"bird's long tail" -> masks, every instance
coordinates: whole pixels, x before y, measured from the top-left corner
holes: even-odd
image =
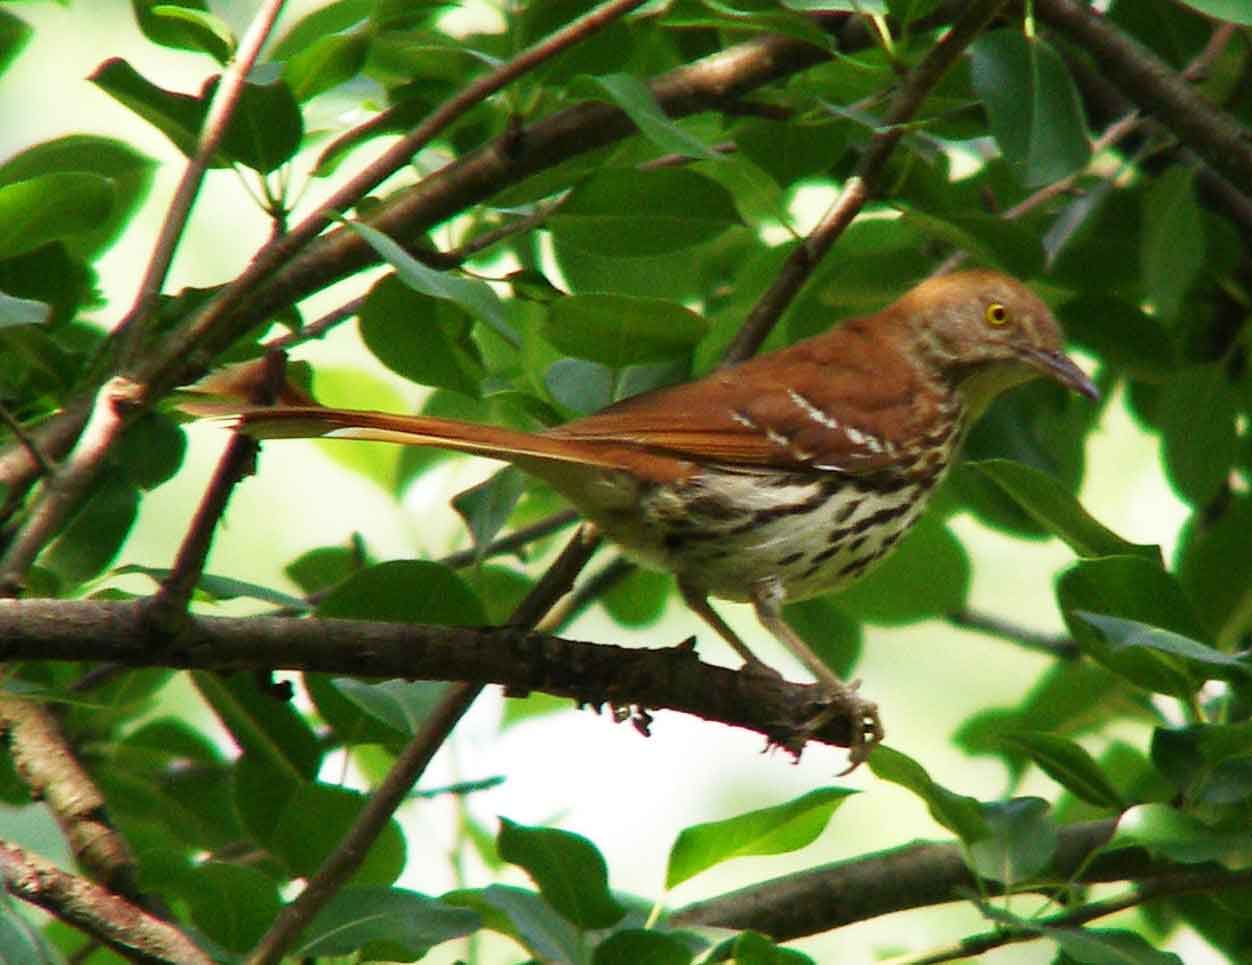
[[[235,407],[191,404],[183,407],[198,414],[214,416],[242,433],[257,439],[300,438],[329,438],[367,440],[441,448],[511,462],[549,482],[557,482],[567,475],[569,465],[629,471],[653,481],[668,481],[685,475],[691,467],[684,460],[658,457],[635,446],[585,442],[483,424],[419,415],[399,415],[373,411],[330,408],[316,405]]]

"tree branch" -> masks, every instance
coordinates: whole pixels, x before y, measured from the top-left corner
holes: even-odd
[[[1082,48],[1098,63],[1100,71],[1111,79],[1127,98],[1158,119],[1211,166],[1237,185],[1252,185],[1252,138],[1247,129],[1223,112],[1197,91],[1155,54],[1110,24],[1088,5],[1070,0],[1035,0],[1035,10],[1040,19]]]
[[[268,617],[233,618],[193,616],[184,632],[173,642],[154,632],[131,603],[35,600],[0,600],[0,660],[106,661],[128,666],[164,666],[225,671],[277,668],[382,678],[473,681],[500,684],[513,695],[539,690],[594,706],[604,704],[673,710],[760,733],[774,743],[787,743],[823,704],[819,687],[704,663],[696,656],[693,640],[667,648],[639,649],[577,642],[512,627],[435,627],[362,621]],[[817,742],[847,747],[847,721],[833,720],[811,736]]]
[[[8,892],[47,911],[59,919],[91,936],[131,961],[188,965],[211,965],[213,960],[173,926],[151,915],[101,886],[65,872],[49,862],[31,854],[11,842],[0,840],[0,875]]]
[[[970,937],[947,949],[942,949],[909,961],[908,965],[932,965],[972,957],[1007,945],[1046,937],[1045,930],[1076,928],[1086,923],[1160,898],[1207,892],[1216,892],[1245,886],[1252,882],[1252,871],[1199,871],[1181,870],[1175,873],[1138,884],[1134,891],[1113,899],[1085,903],[1073,909],[1033,921],[1033,928],[1002,927],[993,932]]]
[[[434,756],[483,689],[481,683],[461,683],[448,690],[415,736],[409,741],[344,838],[313,875],[299,897],[284,908],[248,958],[248,965],[267,965],[276,961],[364,860],[369,849],[400,805],[406,800]],[[571,589],[578,574],[593,555],[601,539],[586,526],[571,539],[560,556],[514,611],[511,620],[524,627],[533,626]]]
[[[145,329],[167,275],[187,220],[209,166],[226,132],[246,85],[247,78],[286,0],[267,0],[256,14],[243,37],[233,60],[224,71],[205,118],[194,156],[189,159],[165,215],[148,266],[142,279],[132,307],[114,331],[120,362],[119,371],[129,365],[143,341]]]
[[[966,899],[971,893],[1002,894],[1005,889],[995,881],[977,880],[963,859],[960,843],[915,843],[827,865],[761,883],[677,910],[670,918],[678,926],[708,926],[740,930],[754,929],[783,942],[891,913]],[[1032,891],[1049,891],[1061,884],[1151,879],[1191,873],[1195,868],[1151,859],[1145,851],[1135,848],[1099,853],[1115,830],[1114,819],[1063,826],[1046,881],[1028,888]]]
[[[92,779],[79,763],[55,719],[47,708],[33,701],[4,695],[0,700],[0,730],[7,735],[14,767],[34,798],[44,802],[61,829],[76,860],[96,879],[115,892],[130,897],[138,896],[134,857],[122,836],[109,823],[106,816],[105,799]]]

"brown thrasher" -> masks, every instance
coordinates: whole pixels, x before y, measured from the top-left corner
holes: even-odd
[[[752,666],[763,666],[707,602],[708,595],[752,603],[760,622],[829,689],[830,707],[853,720],[852,766],[883,736],[875,706],[838,678],[782,619],[782,604],[845,587],[889,553],[918,517],[947,469],[965,429],[1001,391],[1041,374],[1095,400],[1098,390],[1062,349],[1062,333],[1047,307],[1019,282],[996,272],[976,270],[929,279],[877,314],[851,319],[827,332],[691,382],[639,394],[579,420],[538,433],[429,417],[299,406],[248,409],[235,415],[237,429],[256,438],[332,436],[440,447],[508,461],[550,484],[614,541],[645,563],[674,572],[686,602]]]

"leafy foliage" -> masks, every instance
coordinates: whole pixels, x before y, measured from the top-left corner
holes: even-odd
[[[270,940],[302,884],[340,860],[327,901],[266,954],[416,961],[431,951],[569,963],[805,962],[844,942],[781,945],[842,926],[821,896],[864,874],[880,882],[922,861],[909,895],[855,913],[865,916],[969,896],[988,920],[987,935],[909,933],[901,944],[1040,942],[1067,962],[1174,962],[1167,945],[1187,929],[1234,962],[1252,959],[1247,858],[1252,809],[1252,233],[1249,164],[1252,58],[1247,5],[1236,0],[1114,0],[1103,14],[1069,0],[1003,6],[932,88],[910,88],[956,18],[988,4],[924,0],[652,3],[587,28],[585,0],[505,4],[332,0],[281,21],[256,62],[237,79],[239,3],[131,1],[126,39],[101,24],[127,5],[9,3],[0,13],[0,99],[23,119],[0,170],[0,592],[58,608],[8,638],[0,715],[11,742],[0,764],[0,842],[11,900],[0,909],[0,960],[120,962],[116,907],[101,899],[92,916],[30,889],[21,862],[44,853],[103,889],[211,960],[238,961]],[[501,817],[496,788],[556,759],[597,791],[550,723],[561,705],[545,694],[512,695],[493,745],[540,747],[412,795],[387,781],[441,742],[457,683],[376,678],[369,626],[510,627],[493,640],[521,651],[535,622],[525,608],[557,546],[556,494],[510,468],[452,498],[458,464],[425,452],[336,454],[359,476],[350,490],[319,468],[268,492],[259,514],[205,500],[206,538],[222,517],[224,546],[206,567],[193,538],[177,553],[201,487],[222,498],[251,462],[243,451],[207,486],[173,391],[223,363],[292,357],[289,388],[257,376],[243,390],[254,403],[284,392],[534,430],[712,369],[775,281],[803,272],[763,346],[773,349],[883,304],[953,258],[994,266],[1027,279],[1056,311],[1104,393],[1100,407],[1037,383],[1002,398],[968,434],[966,456],[899,553],[844,595],[788,606],[794,629],[843,674],[865,653],[897,652],[901,680],[928,675],[925,706],[898,701],[882,660],[863,672],[893,736],[873,753],[861,789],[828,785],[828,761],[799,794],[766,776],[774,760],[719,761],[715,818],[676,828],[672,790],[690,774],[620,774],[621,831],[643,824],[632,845]],[[944,619],[1038,645],[1047,615],[1073,639],[990,683],[1019,695],[989,707],[985,689],[952,730],[956,748],[1002,764],[1007,785],[942,767],[942,692],[982,683]],[[209,661],[186,606],[236,633],[299,624],[362,655],[348,672],[320,672],[314,650],[272,650],[281,678]],[[667,645],[668,577],[610,564],[555,622],[593,608],[597,640],[626,627]],[[823,261],[801,265],[806,233],[855,174],[875,191]],[[139,606],[149,635],[119,650],[82,651],[105,604]],[[157,238],[177,174],[198,154],[209,172],[189,225]],[[1088,926],[1088,881],[1137,885],[1115,927]],[[1014,598],[1015,563],[1055,536],[1060,571]],[[654,722],[625,669],[603,701],[645,733]],[[67,29],[102,39],[81,71],[45,59]],[[100,858],[81,842],[83,811],[116,829],[122,858]],[[812,859],[833,826],[844,861],[779,883],[760,880]],[[74,108],[72,128],[24,104],[34,76]],[[655,863],[649,900],[620,887],[631,846]],[[547,668],[538,644],[535,685],[568,695],[580,668]],[[744,856],[750,884],[718,898],[721,864]],[[855,834],[859,806],[896,850],[876,853]],[[924,622],[925,654],[890,651],[892,634]],[[670,887],[706,889],[696,905],[649,908]],[[890,132],[883,122],[902,90],[926,95]],[[1049,895],[1038,915],[994,897],[1017,889]],[[362,491],[393,522],[357,532]],[[28,833],[37,798],[55,811],[59,830]],[[575,42],[502,75],[565,30]],[[226,89],[239,95],[218,131],[205,131]],[[893,793],[914,805],[915,825],[889,817]],[[731,796],[733,768],[748,766],[753,793]],[[271,445],[260,463],[264,480],[290,450]],[[137,285],[178,245],[174,272]],[[487,652],[469,682],[500,680]],[[21,901],[49,909],[60,921],[31,917]],[[904,845],[941,832],[952,845]],[[1118,478],[1090,480],[1088,458]],[[82,777],[42,770],[68,760]]]

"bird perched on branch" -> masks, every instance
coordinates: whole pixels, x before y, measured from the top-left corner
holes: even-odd
[[[965,430],[1003,390],[1040,375],[1095,400],[1099,394],[1090,380],[1062,350],[1062,331],[1046,306],[1020,282],[993,271],[975,270],[928,279],[876,314],[846,320],[830,331],[690,382],[644,393],[572,422],[537,433],[445,419],[295,405],[251,407],[232,414],[237,430],[257,438],[326,437],[375,440],[448,449],[510,462],[554,487],[612,540],[646,564],[674,572],[686,602],[753,667],[762,664],[708,603],[709,595],[752,604],[761,623],[800,660],[824,687],[833,713],[847,714],[852,723],[851,766],[860,763],[883,735],[876,706],[836,676],[783,620],[782,604],[840,589],[863,575],[890,553],[921,513],[949,466]]]

